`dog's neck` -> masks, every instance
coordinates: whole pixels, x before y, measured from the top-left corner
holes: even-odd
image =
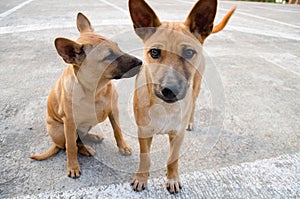
[[[106,86],[111,80],[100,78],[98,74],[93,74],[88,72],[90,71],[82,70],[78,70],[77,69],[76,74],[74,70],[74,75],[76,80],[77,88],[81,88],[83,92],[87,95],[91,95],[91,96],[95,95],[104,88],[106,87]]]

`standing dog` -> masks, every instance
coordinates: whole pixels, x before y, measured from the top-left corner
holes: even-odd
[[[29,157],[36,160],[44,160],[56,154],[61,149],[66,148],[67,162],[67,175],[72,178],[77,178],[81,175],[78,161],[77,152],[83,155],[94,155],[95,151],[87,145],[83,145],[81,141],[86,140],[99,142],[103,139],[101,136],[88,133],[91,128],[97,124],[104,121],[108,116],[114,131],[114,135],[118,146],[120,150],[124,155],[131,154],[131,148],[126,144],[119,126],[118,109],[117,103],[118,97],[117,93],[111,80],[126,77],[132,77],[137,73],[142,63],[142,61],[121,51],[115,42],[113,42],[95,33],[90,21],[80,12],[77,17],[77,27],[80,33],[80,37],[75,41],[63,38],[57,38],[55,41],[55,46],[59,55],[69,64],[52,89],[48,98],[47,108],[46,123],[48,132],[54,143],[52,147],[47,152]]]
[[[148,4],[143,0],[129,0],[129,7],[131,16],[136,34],[143,40],[144,46],[144,64],[136,78],[134,98],[134,109],[135,117],[138,127],[138,133],[140,148],[140,161],[138,170],[132,180],[131,183],[133,190],[140,191],[146,187],[150,168],[150,150],[153,134],[169,134],[170,152],[167,163],[167,181],[166,186],[170,193],[178,192],[182,186],[179,178],[178,167],[179,151],[183,141],[186,127],[191,130],[193,127],[195,103],[200,91],[202,76],[205,66],[204,58],[202,52],[202,46],[205,40],[210,34],[222,30],[225,26],[235,9],[233,8],[229,11],[219,24],[215,26],[213,24],[217,8],[217,0],[199,0],[194,6],[190,12],[185,22],[161,22]]]

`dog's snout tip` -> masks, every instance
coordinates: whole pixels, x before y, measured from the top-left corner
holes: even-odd
[[[167,86],[169,87],[165,87],[161,89],[161,93],[164,99],[164,101],[171,103],[174,102],[178,101],[178,98],[177,97],[180,92],[180,88],[179,90],[178,86]]]
[[[162,85],[157,84],[154,89],[155,95],[162,100],[168,103],[174,103],[184,98],[187,92],[187,85],[183,85],[176,83],[172,84],[166,84]]]
[[[167,98],[168,99],[172,99],[176,98],[176,91],[173,90],[167,87],[165,88],[163,88],[161,92],[162,92],[163,96]]]
[[[143,61],[139,59],[138,58],[136,62],[137,66],[141,66],[143,63]]]

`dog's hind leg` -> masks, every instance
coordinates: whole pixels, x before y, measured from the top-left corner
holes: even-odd
[[[194,126],[194,117],[195,105],[195,101],[193,101],[193,105],[192,110],[190,117],[189,123],[187,129],[185,130],[189,131],[192,131],[194,127],[193,124]]]
[[[48,133],[51,137],[54,143],[51,148],[47,151],[41,154],[30,156],[31,159],[38,160],[44,160],[49,158],[55,155],[59,152],[60,149],[64,149],[65,147],[65,141],[63,124],[55,120],[47,115],[46,120],[47,129]]]
[[[92,127],[93,126],[89,126],[87,127],[81,126],[81,127],[77,129],[78,139],[79,137],[80,141],[88,142],[92,142],[99,143],[103,141],[104,139],[104,137],[98,134],[90,132],[90,130]]]
[[[76,140],[77,144],[78,150],[78,154],[79,153],[84,156],[94,156],[96,153],[96,151],[91,147],[83,143],[82,140],[78,134],[77,142]],[[84,140],[85,142],[85,139]]]
[[[46,125],[48,133],[52,139],[52,140],[56,145],[57,147],[61,149],[65,149],[66,141],[64,131],[64,124],[55,120],[51,117],[47,115],[46,118]]]
[[[84,138],[83,140],[85,141],[92,142],[101,143],[104,139],[105,138],[101,135],[89,132]]]
[[[78,149],[78,153],[79,153],[84,156],[94,156],[96,153],[96,151],[91,147],[90,146],[79,143],[77,145]]]
[[[199,95],[201,86],[202,77],[200,73],[200,72],[197,71],[195,74],[193,82],[193,104],[192,111],[190,115],[189,123],[187,129],[188,131],[192,131],[194,127],[194,115],[196,103],[196,101]]]

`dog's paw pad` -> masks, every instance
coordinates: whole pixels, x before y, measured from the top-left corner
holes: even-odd
[[[132,149],[128,146],[123,147],[121,148],[120,146],[119,151],[122,155],[127,156],[132,154]]]
[[[172,194],[177,193],[182,189],[182,183],[178,180],[171,179],[167,179],[166,187],[168,191]]]

